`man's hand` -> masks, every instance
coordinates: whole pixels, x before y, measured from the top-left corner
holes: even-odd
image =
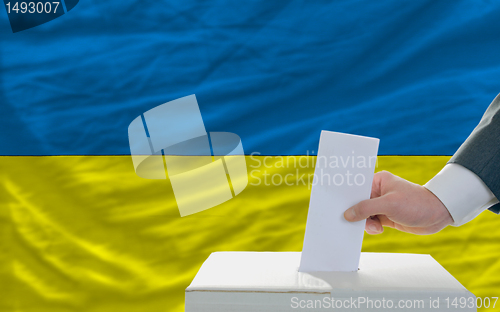
[[[367,219],[366,228],[367,233],[372,234],[379,234],[383,232],[383,226],[388,226],[406,232],[416,234],[432,234],[438,232],[445,227],[452,224],[453,220],[447,209],[437,197],[424,187],[410,182],[392,174],[386,171],[382,171],[375,174],[372,186],[371,199],[362,201],[345,211],[344,216],[346,220],[352,222]]]

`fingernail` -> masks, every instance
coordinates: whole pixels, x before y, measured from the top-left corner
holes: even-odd
[[[370,223],[369,228],[372,232],[378,232],[378,229],[376,225],[375,224],[371,224]]]

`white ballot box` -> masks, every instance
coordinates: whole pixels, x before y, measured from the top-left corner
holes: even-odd
[[[387,253],[361,253],[359,270],[355,272],[299,272],[301,252],[215,252],[206,260],[185,293],[185,312],[258,312],[307,311],[388,311],[392,310],[407,311],[475,311],[476,297],[465,288],[435,260],[430,255]]]

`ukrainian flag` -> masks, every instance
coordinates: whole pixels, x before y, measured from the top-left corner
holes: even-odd
[[[312,173],[321,129],[381,138],[377,171],[385,170],[422,185],[435,175],[470,133],[493,98],[500,92],[500,3],[493,1],[401,1],[397,0],[285,1],[90,1],[82,1],[67,14],[42,25],[12,34],[6,13],[0,15],[0,311],[33,312],[184,311],[184,291],[208,255],[215,251],[301,251],[310,193],[309,177]],[[239,134],[246,156],[249,184],[238,196],[213,208],[181,218],[169,180],[148,180],[135,175],[126,131],[133,119],[157,105],[195,93],[207,131],[225,131]],[[500,284],[499,218],[490,212],[485,212],[462,228],[449,227],[432,236],[416,236],[389,229],[379,236],[364,235],[363,251],[430,254],[477,297],[499,297]],[[279,178],[288,175],[287,183],[279,183]]]

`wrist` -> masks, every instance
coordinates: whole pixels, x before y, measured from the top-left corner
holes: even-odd
[[[431,191],[424,186],[423,188],[427,194],[429,199],[431,203],[430,208],[432,209],[435,221],[435,225],[439,226],[441,228],[438,230],[445,228],[445,227],[453,224],[454,222],[452,215],[442,201]]]

